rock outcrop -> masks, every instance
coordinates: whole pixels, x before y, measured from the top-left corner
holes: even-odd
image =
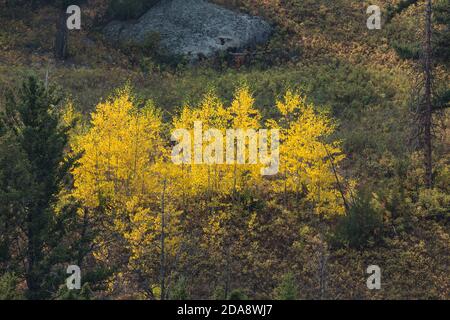
[[[201,56],[210,56],[218,52],[227,50],[231,48],[243,48],[266,42],[272,31],[271,26],[261,18],[235,12],[203,0],[162,0],[135,22],[127,22],[113,21],[105,27],[104,32],[107,38],[114,41],[123,42],[131,41],[139,44],[148,41],[149,35],[158,34],[160,39],[160,44],[169,54],[184,55],[189,59],[194,60]]]

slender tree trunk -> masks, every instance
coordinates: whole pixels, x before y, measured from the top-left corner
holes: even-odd
[[[325,232],[325,223],[323,220],[323,216],[319,219],[321,220],[319,228],[320,228],[320,247],[319,270],[319,288],[320,300],[325,299],[326,295],[326,291],[328,272],[327,268],[328,256],[328,250],[326,241],[324,236]]]
[[[326,290],[327,270],[327,257],[325,249],[323,243],[322,245],[320,258],[319,267],[319,276],[320,296],[320,300],[322,300],[325,298]]]
[[[26,264],[27,268],[25,277],[28,289],[28,293],[27,294],[29,299],[37,299],[41,298],[42,290],[41,286],[42,282],[42,272],[39,268],[43,258],[42,251],[43,243],[40,236],[40,230],[46,226],[42,223],[44,218],[40,216],[39,209],[33,208],[29,210],[27,217],[27,245]]]
[[[230,252],[230,246],[232,245],[228,244],[226,248],[226,269],[225,282],[224,299],[228,299],[228,297],[230,293],[231,273],[231,269]]]
[[[26,281],[28,289],[28,298],[33,299],[39,290],[39,286],[35,278],[35,274],[36,254],[35,236],[33,228],[33,220],[32,215],[29,211],[27,219],[27,236],[28,240],[27,249],[27,260]]]
[[[86,238],[87,234],[88,222],[89,222],[88,217],[88,210],[87,208],[83,208],[83,220],[81,232],[80,237],[80,244],[78,250],[77,265],[81,267],[85,254],[86,256],[86,250],[85,245],[87,244],[87,240]]]
[[[284,168],[284,198],[283,196],[284,206],[286,210],[287,208],[288,203],[287,194],[287,164],[285,161]],[[285,122],[287,127],[286,131],[287,133],[287,137],[289,134],[289,119],[287,115],[285,117]]]
[[[164,180],[163,185],[163,189],[161,203],[161,246],[160,267],[160,276],[161,296],[161,300],[165,300],[165,228],[165,200],[166,184],[166,180]]]
[[[348,212],[350,207],[347,201],[341,184],[337,172],[334,162],[334,158],[329,152],[325,144],[323,142],[322,144],[327,154],[329,161],[331,165],[332,169],[336,182],[338,189],[339,192],[343,201],[346,212]]]
[[[424,146],[425,166],[425,180],[427,188],[432,188],[433,183],[432,172],[432,131],[431,133],[432,125],[432,101],[431,97],[432,93],[432,58],[431,37],[432,31],[431,27],[432,5],[432,0],[427,0],[426,9],[425,34],[424,55],[424,63],[425,89],[425,107],[423,111]]]
[[[61,60],[65,60],[67,57],[67,45],[68,47],[67,40],[68,36],[67,23],[67,17],[66,8],[62,7],[60,11],[59,16],[57,23],[57,28],[55,41],[54,52],[55,58]]]

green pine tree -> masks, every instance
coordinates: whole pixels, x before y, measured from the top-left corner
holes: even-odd
[[[61,279],[55,279],[52,269],[59,263],[70,258],[65,250],[62,239],[67,231],[62,220],[74,215],[74,209],[67,214],[56,215],[54,210],[58,195],[70,168],[70,163],[65,160],[65,150],[68,138],[67,133],[68,128],[61,125],[60,114],[57,108],[60,100],[53,89],[48,89],[34,77],[30,77],[15,96],[9,93],[5,109],[0,116],[0,163],[5,163],[0,171],[0,192],[1,206],[0,217],[6,236],[0,237],[4,245],[3,256],[10,257],[14,251],[14,256],[22,259],[22,265],[26,266],[21,271],[27,283],[27,297],[33,299],[47,298],[65,275],[59,272]],[[26,246],[14,247],[13,238],[19,234],[26,242]]]

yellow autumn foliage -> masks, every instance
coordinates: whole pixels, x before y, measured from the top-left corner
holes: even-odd
[[[128,86],[119,90],[110,98],[98,104],[91,116],[90,126],[74,139],[72,145],[74,152],[82,154],[73,172],[74,182],[73,196],[79,200],[91,216],[106,220],[102,237],[96,239],[96,258],[105,261],[112,255],[107,246],[107,238],[112,234],[120,236],[129,255],[128,263],[131,269],[144,270],[152,278],[150,287],[156,282],[162,232],[164,227],[165,259],[175,261],[179,255],[183,238],[181,230],[182,216],[190,211],[189,204],[204,200],[210,213],[202,229],[206,238],[202,246],[211,247],[226,240],[227,232],[224,228],[237,213],[236,204],[219,203],[234,198],[236,194],[250,190],[266,193],[273,199],[301,194],[314,213],[324,216],[344,214],[344,206],[336,183],[343,178],[338,174],[339,162],[344,158],[338,141],[330,140],[336,126],[327,114],[320,112],[301,95],[288,90],[283,99],[276,102],[276,107],[283,116],[279,119],[266,119],[266,128],[280,130],[281,141],[279,174],[269,178],[260,175],[261,164],[238,164],[194,162],[194,151],[191,155],[191,163],[174,164],[170,161],[171,145],[167,138],[166,126],[176,129],[185,129],[194,136],[194,123],[201,121],[203,133],[209,129],[218,129],[225,137],[227,129],[252,129],[256,131],[262,128],[262,118],[248,87],[244,86],[237,89],[231,104],[226,107],[214,92],[208,92],[197,106],[184,106],[168,125],[163,123],[161,114],[151,102],[139,109]],[[255,226],[258,212],[252,212],[247,224],[250,232]],[[207,143],[203,143],[201,148],[204,153]],[[249,141],[245,141],[247,152]],[[192,145],[197,143],[193,138]]]
[[[339,141],[327,142],[335,130],[336,125],[328,115],[323,112],[316,111],[313,105],[306,102],[306,98],[297,93],[288,90],[283,100],[277,101],[276,105],[283,117],[279,122],[272,122],[271,126],[275,126],[281,129],[281,169],[283,177],[275,186],[275,190],[282,192],[306,193],[305,198],[314,205],[314,212],[325,216],[345,214],[343,201],[336,184],[343,180],[337,172],[338,165],[345,157],[341,150]]]

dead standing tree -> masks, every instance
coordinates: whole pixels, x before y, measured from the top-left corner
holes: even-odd
[[[415,106],[413,113],[414,113],[414,120],[417,125],[417,130],[414,139],[419,137],[419,141],[424,157],[424,180],[427,188],[433,188],[433,114],[439,108],[435,105],[435,94],[433,91],[433,72],[435,61],[434,53],[436,53],[436,48],[433,48],[433,4],[432,0],[424,0],[425,10],[424,29],[418,65],[420,68],[420,79],[414,94],[418,99],[413,98]],[[419,0],[403,0],[398,5],[388,16],[388,23],[396,15],[401,13],[410,7],[422,2]],[[399,55],[405,55],[405,59],[415,59],[411,51],[407,47],[401,48],[405,53]]]
[[[55,40],[54,53],[56,59],[61,60],[65,60],[67,57],[67,44],[68,32],[66,23],[67,17],[65,10],[60,10],[60,11],[57,23],[57,28]]]
[[[67,57],[68,49],[67,51],[68,45],[68,34],[67,21],[68,15],[66,11],[67,9],[67,1],[63,0],[57,3],[58,11],[59,11],[56,25],[56,33],[54,47],[54,55],[56,59],[61,60],[65,60]]]
[[[68,29],[67,22],[69,15],[67,12],[69,6],[74,5],[81,5],[86,0],[56,0],[55,4],[58,9],[58,16],[56,24],[56,33],[54,47],[54,55],[56,59],[61,60],[65,60],[68,55]]]
[[[432,50],[431,42],[432,32],[432,22],[431,18],[432,14],[432,0],[427,0],[426,6],[425,25],[424,53],[423,62],[423,68],[425,87],[423,106],[420,111],[420,123],[423,130],[423,141],[425,162],[425,181],[427,188],[432,188],[433,184],[433,174],[432,151],[432,115],[433,111],[432,100]]]

